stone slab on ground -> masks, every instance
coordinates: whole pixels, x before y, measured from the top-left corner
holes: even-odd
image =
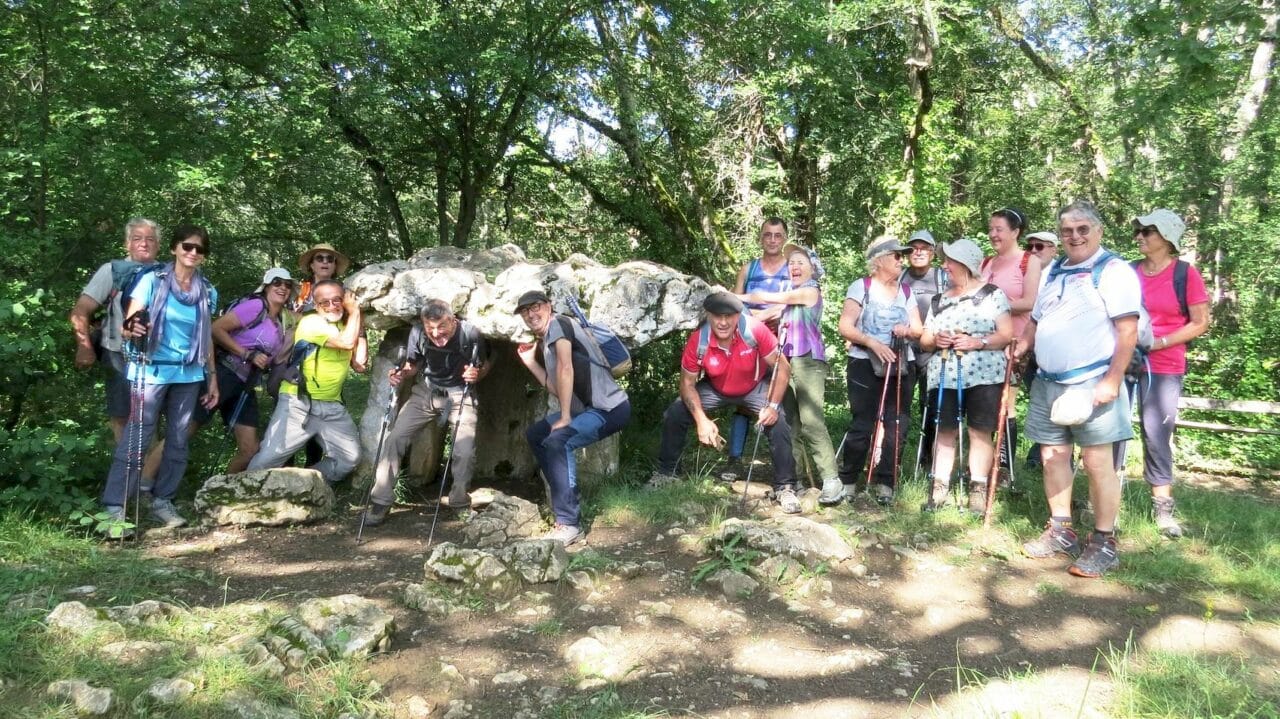
[[[262,525],[275,526],[311,522],[328,517],[332,514],[336,501],[335,495],[317,470],[297,468],[277,468],[211,476],[196,494],[194,508],[210,522],[219,525]]]

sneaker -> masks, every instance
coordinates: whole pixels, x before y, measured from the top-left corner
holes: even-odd
[[[823,481],[821,493],[818,498],[818,502],[822,505],[826,506],[837,505],[843,501],[845,497],[845,488],[843,483],[837,478],[832,478]]]
[[[875,484],[876,502],[881,506],[888,506],[892,504],[894,497],[894,491],[891,486],[882,484]]]
[[[802,510],[799,500],[792,486],[787,486],[775,492],[774,500],[779,506],[782,512],[788,514],[799,514]]]
[[[390,506],[374,502],[366,511],[363,518],[363,525],[366,527],[375,527],[381,525],[387,518],[389,514]]]
[[[1087,578],[1098,578],[1119,564],[1116,541],[1114,536],[1106,536],[1095,531],[1091,536],[1084,551],[1068,570],[1071,575]]]
[[[984,514],[986,509],[987,483],[981,483],[974,481],[970,481],[968,491],[968,511],[973,514],[980,516]]]
[[[1183,531],[1174,514],[1175,502],[1172,497],[1153,497],[1153,516],[1158,529],[1163,536],[1173,539],[1183,536]]]
[[[181,527],[187,524],[187,520],[179,514],[172,501],[157,498],[152,501],[150,509],[151,517],[167,528],[176,528]]]
[[[744,465],[739,457],[731,457],[715,471],[715,478],[722,482],[731,483],[744,478],[746,474],[746,470]]]
[[[447,505],[450,509],[459,510],[469,509],[471,505],[471,499],[469,494],[465,491],[461,491],[461,487],[452,489],[447,497]]]
[[[129,521],[122,506],[106,506],[105,508],[108,519],[98,524],[97,531],[109,539],[125,539],[132,538],[135,533],[133,523]]]
[[[662,471],[654,471],[646,483],[644,489],[650,491],[659,489],[675,482],[679,481],[679,477],[661,472]]]
[[[561,542],[566,546],[572,545],[581,539],[583,535],[578,527],[569,525],[556,524],[554,528],[545,534],[540,538]]]
[[[1024,554],[1029,557],[1040,559],[1048,558],[1060,553],[1075,558],[1079,556],[1081,552],[1076,532],[1072,528],[1062,527],[1055,527],[1051,520],[1041,535],[1035,540],[1024,543],[1022,549]]]

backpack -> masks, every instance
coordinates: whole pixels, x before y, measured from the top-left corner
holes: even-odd
[[[1125,371],[1127,377],[1138,378],[1144,373],[1149,373],[1148,355],[1154,343],[1154,337],[1150,317],[1144,306],[1140,302],[1138,316],[1138,335],[1133,354]],[[1092,266],[1067,268],[1063,267],[1066,258],[1060,257],[1051,264],[1045,283],[1046,287],[1058,277],[1065,277],[1088,272],[1095,290],[1099,287],[1100,277],[1106,266],[1114,260],[1124,261],[1119,256],[1108,250],[1104,250],[1102,254]]]
[[[157,271],[165,267],[163,262],[145,263],[127,259],[117,259],[111,261],[112,282],[112,289],[107,299],[109,303],[117,297],[128,298],[140,279],[148,273]],[[122,313],[127,308],[122,301]]]
[[[696,356],[700,367],[711,342],[712,334],[710,323],[704,320],[699,329]],[[758,344],[756,339],[750,328],[747,312],[739,313],[738,334],[750,349],[755,349]],[[759,364],[757,360],[757,370],[755,379],[758,381],[760,377]]]
[[[256,316],[248,323],[243,325],[238,331],[248,331],[260,325],[267,317],[268,304],[263,296],[255,293],[243,296],[231,302],[223,311],[219,316],[224,316],[231,313],[240,305],[248,301],[260,301],[260,308]]]
[[[580,308],[577,298],[570,293],[566,300],[573,317],[582,329],[587,330],[584,334],[596,347],[605,360],[604,365],[593,359],[594,363],[609,370],[614,379],[622,377],[632,369],[632,360],[628,349],[615,332],[605,325],[591,322]]]
[[[287,381],[296,385],[298,389],[298,397],[309,397],[304,374],[301,369],[303,361],[308,357],[316,353],[319,345],[303,340],[298,340],[293,346],[286,361],[272,365],[264,386],[268,395],[273,398],[278,398],[281,382]]]

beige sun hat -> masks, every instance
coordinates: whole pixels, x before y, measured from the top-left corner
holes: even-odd
[[[345,275],[350,266],[350,261],[348,257],[337,250],[333,245],[326,243],[321,243],[315,245],[300,255],[299,260],[299,268],[308,276],[311,272],[310,266],[314,255],[323,252],[331,253],[335,256],[337,265],[334,277]]]
[[[1180,242],[1186,227],[1184,221],[1176,214],[1170,210],[1162,208],[1157,208],[1146,215],[1133,218],[1131,222],[1135,230],[1154,226],[1163,238],[1171,244],[1177,253],[1181,252]]]

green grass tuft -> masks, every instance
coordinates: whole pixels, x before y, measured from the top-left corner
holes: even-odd
[[[1115,719],[1182,719],[1188,717],[1212,717],[1216,719],[1280,718],[1280,698],[1271,686],[1270,695],[1242,658],[1224,656],[1209,657],[1158,651],[1136,654],[1131,643],[1122,650],[1113,650],[1106,655],[1107,664],[1118,685],[1118,693],[1112,708]]]

